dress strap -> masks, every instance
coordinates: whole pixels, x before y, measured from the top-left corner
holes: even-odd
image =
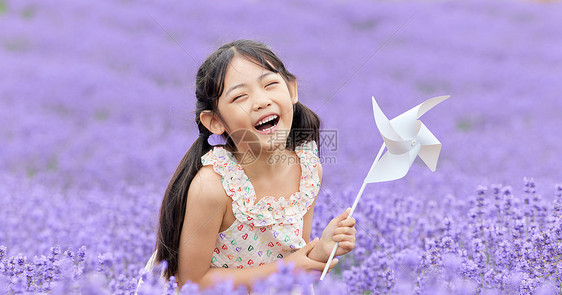
[[[219,146],[218,145],[201,157],[201,161],[204,166],[208,165],[212,165],[214,171],[218,174],[222,176],[222,184],[225,191],[232,199],[235,202],[242,198],[249,198],[250,193],[252,193],[249,181],[247,178],[241,165],[239,165],[234,155],[224,148]]]
[[[229,176],[233,176],[234,174],[238,174],[237,172],[240,168],[233,154],[228,151],[223,147],[217,146],[211,150],[201,157],[201,161],[203,166],[212,165],[215,172],[224,177],[228,175]]]
[[[320,189],[319,169],[318,165],[320,165],[320,159],[318,156],[318,150],[317,145],[315,141],[310,141],[296,147],[295,151],[299,157],[301,162],[301,169],[306,170],[306,172],[302,170],[302,176],[300,186],[300,191],[304,191],[311,192],[315,196],[317,195]]]

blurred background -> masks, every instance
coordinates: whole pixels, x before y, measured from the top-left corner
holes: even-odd
[[[562,92],[562,3],[553,1],[267,1],[20,1],[0,0],[0,244],[7,247],[9,256],[22,253],[28,257],[47,253],[54,244],[75,249],[86,244],[93,270],[101,253],[118,265],[108,277],[124,272],[130,280],[150,255],[155,239],[156,218],[165,188],[179,161],[196,137],[194,76],[202,61],[222,44],[242,37],[266,42],[298,79],[300,101],[320,115],[324,130],[335,131],[337,142],[320,146],[325,159],[323,188],[318,200],[324,204],[324,213],[315,214],[319,232],[321,224],[350,205],[382,143],[372,115],[371,96],[375,96],[389,119],[429,98],[446,94],[452,96],[421,118],[443,144],[437,171],[433,173],[418,159],[406,177],[398,181],[367,186],[366,198],[393,199],[409,196],[439,203],[445,198],[462,199],[473,195],[478,185],[510,185],[522,191],[524,177],[534,177],[538,190],[548,199],[554,197],[554,184],[562,182],[561,132]]]

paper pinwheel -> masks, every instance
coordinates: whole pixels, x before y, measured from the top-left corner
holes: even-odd
[[[439,141],[419,119],[424,114],[435,106],[450,96],[440,96],[429,99],[404,113],[391,120],[388,119],[381,110],[374,97],[372,99],[375,121],[384,141],[364,181],[352,207],[348,218],[352,216],[367,183],[381,182],[395,180],[404,177],[418,155],[432,171],[435,171],[441,147],[441,143]],[[331,253],[330,257],[322,274],[321,281],[325,276],[337,249],[338,244],[337,242]],[[385,147],[389,150],[381,157]]]

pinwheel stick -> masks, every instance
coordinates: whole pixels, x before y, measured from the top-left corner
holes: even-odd
[[[364,180],[364,181],[356,197],[353,205],[351,209],[347,218],[350,218],[352,215],[359,202],[359,201],[368,182]],[[323,271],[320,280],[323,280],[328,271],[330,265],[334,257],[339,244],[337,241],[333,248],[329,258]],[[380,159],[381,156],[386,146],[384,142],[383,143],[372,165],[371,169],[373,168]]]

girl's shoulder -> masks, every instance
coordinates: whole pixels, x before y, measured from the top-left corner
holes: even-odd
[[[188,192],[188,200],[192,200],[196,199],[204,202],[209,203],[216,207],[217,203],[218,204],[226,203],[230,199],[224,190],[222,184],[222,177],[214,172],[213,168],[209,166],[202,166],[199,170],[194,177],[189,187]],[[197,197],[199,196],[204,196],[204,198]]]

